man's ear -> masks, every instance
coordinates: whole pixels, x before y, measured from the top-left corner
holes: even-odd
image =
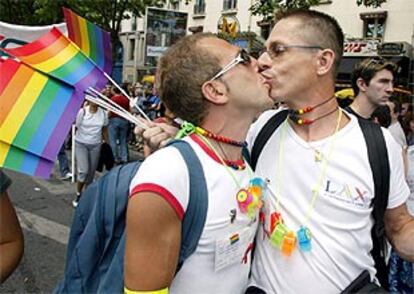
[[[219,105],[227,103],[228,99],[227,94],[228,92],[225,84],[222,82],[215,80],[217,81],[211,81],[205,82],[202,86],[202,92],[205,98],[206,99],[212,103],[215,104]]]
[[[361,92],[365,92],[368,86],[364,80],[365,79],[359,78],[358,78],[356,82],[356,83],[358,87]]]
[[[324,75],[330,72],[332,69],[335,59],[335,53],[330,49],[323,49],[318,52],[317,67],[317,74],[320,75]]]

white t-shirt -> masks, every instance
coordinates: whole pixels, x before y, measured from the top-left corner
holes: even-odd
[[[368,269],[373,278],[375,274],[374,262],[370,254],[373,245],[370,233],[373,223],[370,204],[374,193],[372,174],[366,151],[367,147],[357,120],[354,116],[350,116],[351,121],[338,132],[330,159],[326,169],[326,176],[322,179],[318,196],[307,224],[312,234],[312,248],[310,252],[301,252],[297,247],[290,257],[286,257],[266,239],[258,238],[252,269],[252,284],[269,293],[338,293],[349,285],[364,269]],[[312,142],[312,147],[295,133],[289,124],[282,124],[271,137],[265,146],[258,161],[256,171],[257,175],[270,179],[270,186],[277,191],[276,185],[280,183],[280,210],[286,225],[296,232],[304,223],[312,195],[311,189],[316,186],[317,179],[321,174],[321,162],[315,162],[315,149],[322,152],[322,158],[327,157],[330,149],[332,136],[319,141]],[[383,129],[384,135],[388,150],[390,166],[390,190],[388,208],[394,208],[404,203],[409,195],[409,190],[404,178],[401,149],[387,130]],[[274,115],[275,111],[264,112],[248,133],[249,147],[265,122]],[[265,203],[266,227],[269,227],[269,215],[275,211],[275,202],[269,207],[269,201]],[[279,147],[282,142],[284,150],[282,170],[278,170]],[[281,140],[282,128],[285,128],[285,139]],[[259,236],[263,233],[260,225]]]
[[[410,195],[407,201],[407,206],[408,210],[413,217],[414,215],[414,146],[409,146],[407,150],[408,171],[407,174],[407,182],[409,186],[410,190]]]
[[[76,122],[77,132],[76,130],[75,141],[86,144],[100,144],[102,141],[102,128],[108,125],[108,117],[106,112],[102,108],[98,107],[96,113],[91,113],[88,106],[84,107],[86,108],[81,108],[77,115]]]
[[[397,120],[396,122],[392,123],[388,128],[389,131],[398,144],[402,147],[406,146],[407,144],[406,137],[401,125]]]
[[[184,139],[189,142],[200,160],[204,171],[208,192],[208,208],[206,222],[198,246],[195,251],[184,263],[182,267],[175,277],[170,288],[170,293],[243,293],[247,285],[251,259],[249,252],[246,264],[241,261],[253,240],[257,227],[258,221],[252,221],[238,210],[236,195],[239,190],[225,166],[221,164],[219,160],[197,136],[193,135]],[[132,181],[130,188],[130,195],[145,191],[156,193],[165,199],[175,210],[178,216],[182,219],[187,208],[189,197],[189,179],[188,170],[184,160],[177,149],[173,147],[166,147],[154,153],[145,160]],[[252,174],[245,169],[240,171],[231,170],[242,188],[247,186]],[[237,236],[238,233],[239,240],[231,245],[230,237]],[[237,211],[235,221],[231,222],[232,209]]]

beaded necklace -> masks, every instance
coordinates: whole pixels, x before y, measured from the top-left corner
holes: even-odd
[[[312,188],[312,196],[303,225],[297,230],[296,234],[285,224],[280,212],[280,193],[282,185],[282,179],[284,151],[284,145],[288,121],[289,120],[285,120],[282,130],[279,148],[277,181],[276,191],[275,192],[269,184],[268,186],[269,191],[275,199],[273,197],[269,197],[269,204],[277,209],[270,215],[270,241],[273,246],[281,250],[284,255],[290,256],[295,248],[297,243],[301,252],[307,252],[311,250],[311,233],[308,227],[311,217],[312,211],[317,200],[322,182],[326,175],[327,169],[335,144],[342,116],[342,111],[340,108],[339,111],[335,131],[330,141],[328,155],[324,160],[322,164],[321,171],[315,184]],[[276,203],[271,203],[273,199]]]
[[[337,107],[334,108],[334,109],[312,120],[310,119],[303,119],[298,115],[290,113],[289,114],[288,116],[290,120],[299,125],[309,125],[316,121],[325,117],[333,113],[334,112],[339,108]]]
[[[335,96],[334,94],[333,96],[329,98],[314,106],[309,106],[304,108],[296,109],[298,110],[290,109],[292,110],[288,111],[294,115],[301,115],[305,113],[309,113],[310,112],[316,108],[328,102],[334,98]]]
[[[181,125],[181,127],[175,138],[178,139],[182,138],[190,134],[195,133],[204,137],[207,137],[216,141],[235,146],[243,148],[247,146],[247,141],[238,141],[228,138],[224,136],[215,134],[200,127],[184,121]],[[223,159],[224,164],[236,170],[241,170],[247,167],[244,161],[240,163],[237,161],[232,161],[227,159]],[[222,147],[219,145],[220,149]],[[224,156],[226,154],[223,152]]]

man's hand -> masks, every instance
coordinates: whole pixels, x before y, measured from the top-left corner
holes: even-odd
[[[141,122],[148,126],[146,129],[137,126],[134,131],[137,136],[142,136],[146,144],[150,147],[152,152],[166,145],[170,140],[174,138],[178,131],[178,128],[172,126],[165,123],[157,123],[149,122],[143,119],[140,119]]]

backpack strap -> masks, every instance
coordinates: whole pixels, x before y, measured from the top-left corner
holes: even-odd
[[[177,268],[177,272],[179,271],[186,258],[188,258],[197,248],[199,240],[204,229],[208,206],[208,192],[203,169],[200,160],[193,149],[188,142],[181,140],[175,140],[168,144],[178,149],[185,161],[188,169],[190,186],[189,201],[185,215],[182,222],[182,238],[179,259]]]
[[[259,157],[264,147],[271,136],[280,125],[288,116],[288,110],[283,110],[278,112],[268,120],[262,128],[254,141],[251,153],[250,160],[250,165],[253,170],[255,170],[257,163]]]
[[[385,259],[387,249],[387,245],[385,235],[384,216],[388,204],[390,177],[390,169],[387,148],[381,127],[374,123],[365,119],[358,119],[359,124],[363,133],[367,146],[368,157],[373,176],[374,186],[374,198],[371,204],[373,207],[372,215],[374,220],[374,224],[371,233],[373,244],[373,248],[371,252],[374,260],[377,271],[377,277],[381,284],[386,289],[388,289],[388,274]]]

